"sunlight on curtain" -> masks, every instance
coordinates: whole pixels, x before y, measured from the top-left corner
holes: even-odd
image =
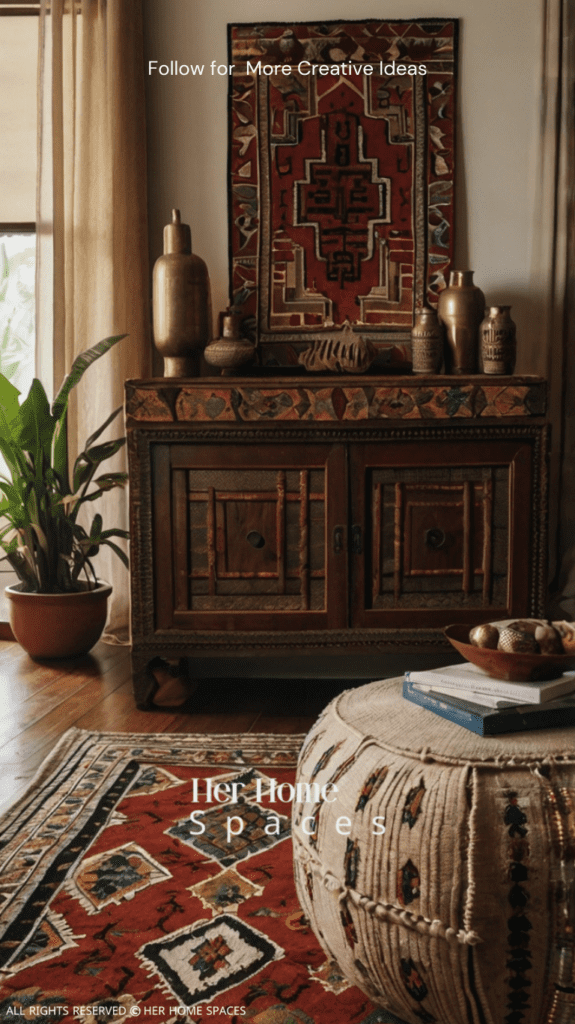
[[[105,336],[126,333],[130,336],[90,368],[77,390],[69,417],[69,441],[73,456],[87,438],[123,400],[124,379],[149,375],[151,362],[149,328],[146,161],[141,2],[137,0],[75,0],[42,0],[40,19],[40,91],[38,249],[38,358],[43,379],[50,375],[56,389],[75,356]],[[108,550],[96,558],[99,575],[114,584],[109,630],[125,630],[128,622],[128,579],[126,570]],[[127,493],[114,491],[104,497],[100,507],[105,527],[127,528]],[[126,459],[123,451],[110,469],[126,469]]]

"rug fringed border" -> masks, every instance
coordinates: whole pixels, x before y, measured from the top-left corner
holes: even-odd
[[[113,746],[133,753],[138,748],[153,748],[154,761],[168,765],[184,747],[188,755],[205,752],[208,756],[197,763],[197,767],[211,767],[223,771],[226,767],[239,768],[249,764],[251,757],[257,758],[259,767],[295,767],[306,734],[243,733],[136,733],[91,731],[72,727],[63,734],[55,746],[43,760],[24,792],[0,816],[0,827],[5,827],[13,816],[20,814],[47,781],[52,778],[63,763],[84,746],[86,750],[95,744]]]

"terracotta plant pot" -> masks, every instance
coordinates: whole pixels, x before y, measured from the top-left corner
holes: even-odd
[[[64,658],[87,654],[101,636],[107,618],[107,600],[112,591],[111,585],[101,581],[95,589],[63,594],[45,594],[22,592],[19,584],[7,587],[5,591],[10,603],[10,624],[15,637],[27,653],[33,658]]]

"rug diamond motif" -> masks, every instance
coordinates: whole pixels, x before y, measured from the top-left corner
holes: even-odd
[[[83,906],[89,914],[95,914],[111,903],[119,904],[123,900],[133,899],[136,894],[154,884],[171,877],[170,873],[135,843],[129,843],[86,859],[75,874],[70,889],[72,894],[78,896]]]
[[[82,935],[78,936],[73,935],[64,918],[60,915],[49,912],[41,921],[25,947],[11,966],[13,970],[28,968],[36,964],[60,955],[64,950],[77,946],[76,938],[81,939],[86,937]]]
[[[244,878],[231,867],[217,875],[190,887],[188,891],[193,895],[199,898],[205,908],[217,914],[227,911],[236,911],[239,905],[251,897],[261,895],[264,891],[263,887],[255,884]]]
[[[203,923],[192,928],[184,928],[159,941],[146,944],[137,953],[150,971],[159,974],[173,995],[187,1005],[208,1001],[217,995],[246,980],[267,964],[284,956],[284,951],[261,933],[237,918],[224,914],[207,923]]]
[[[145,796],[163,791],[174,786],[181,786],[183,781],[164,768],[153,766],[149,766],[135,779],[128,793],[129,796]]]
[[[255,804],[240,801],[236,804],[223,804],[206,811],[200,821],[206,830],[198,835],[198,825],[187,819],[178,822],[167,830],[167,834],[177,838],[226,867],[270,848],[292,835],[288,818],[262,808]],[[230,818],[237,819],[232,823],[228,836],[228,822]],[[243,827],[239,832],[240,821]]]

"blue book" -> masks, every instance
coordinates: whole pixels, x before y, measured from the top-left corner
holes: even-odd
[[[403,697],[408,700],[479,735],[491,735],[542,728],[563,727],[575,724],[575,696],[562,697],[544,704],[518,705],[496,708],[486,707],[454,696],[417,690],[407,677],[403,684]]]

